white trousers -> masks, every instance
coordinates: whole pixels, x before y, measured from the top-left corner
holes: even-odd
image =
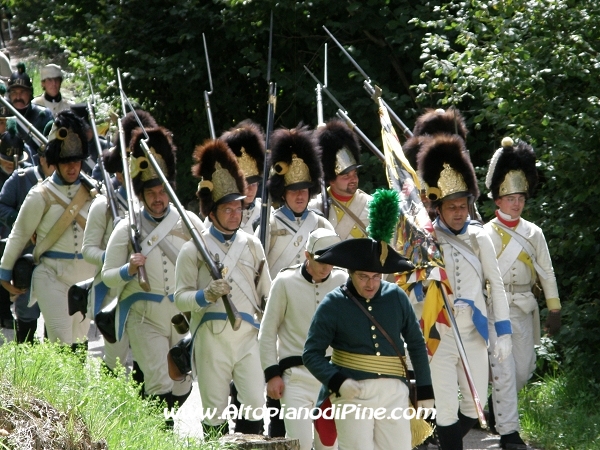
[[[354,413],[348,415],[343,419],[335,420],[338,437],[339,450],[411,450],[411,442],[410,420],[403,418],[393,418],[389,415],[401,415],[394,409],[399,408],[407,409],[409,402],[409,391],[405,383],[398,379],[387,378],[359,380],[362,388],[360,396],[351,400],[331,395],[331,404],[339,408],[346,404],[354,404],[363,408],[386,408],[385,418],[377,420],[361,413],[357,418]]]
[[[227,406],[230,389],[230,383],[232,379],[238,391],[238,399],[245,411],[248,406],[251,411],[263,407],[265,402],[264,391],[265,387],[263,371],[261,367],[258,341],[257,336],[259,331],[244,321],[239,330],[234,331],[229,324],[225,325],[224,321],[217,320],[208,322],[202,325],[198,331],[194,343],[194,360],[202,404],[205,411],[214,409],[217,413],[211,418],[205,418],[204,423],[215,426],[223,424],[226,420],[220,417]],[[255,417],[244,413],[245,418],[249,420],[259,420],[263,416]],[[218,331],[213,332],[213,328]]]
[[[534,347],[533,324],[534,312],[526,313],[514,304],[510,305],[510,315],[512,330],[512,353],[508,358],[500,363],[497,359],[493,357],[494,347],[497,337],[493,324],[493,316],[489,321],[490,338],[490,345],[489,349],[490,367],[492,374],[492,399],[496,422],[496,428],[502,436],[520,430],[518,408],[518,392],[523,388],[533,372],[535,365],[535,352]]]
[[[430,367],[435,398],[436,414],[436,421],[438,426],[448,426],[458,422],[458,410],[466,416],[472,418],[478,417],[475,405],[457,348],[453,331],[451,329],[443,335],[440,343],[430,362]],[[455,316],[473,379],[474,385],[483,407],[487,397],[488,375],[488,357],[486,343],[473,324],[471,316],[472,312],[471,307],[457,307],[455,311]],[[459,389],[463,399],[459,401]]]
[[[117,365],[117,361],[123,366],[125,366],[129,350],[129,338],[127,332],[125,331],[122,336],[121,340],[118,340],[114,343],[110,343],[105,340],[104,343],[104,351],[103,360],[107,367],[114,371]]]
[[[300,443],[300,450],[311,450],[313,447],[313,421],[307,413],[315,408],[320,390],[322,385],[308,370],[305,366],[298,366],[285,370],[282,377],[285,385],[281,403],[284,411],[292,408],[299,413],[297,418],[290,415],[284,415],[284,419],[286,431],[286,437],[293,439],[298,439]],[[323,445],[315,433],[314,440],[314,446],[315,450],[319,450],[332,449],[337,447],[328,447]]]
[[[82,260],[54,259],[44,257],[41,262],[34,270],[32,278],[32,297],[36,299],[44,319],[49,341],[70,344],[86,341],[90,323],[90,317],[85,318],[79,312],[70,317],[68,313],[68,290],[73,284],[91,277],[94,272],[94,266]]]
[[[133,357],[138,363],[144,375],[144,390],[147,395],[165,394],[170,392],[179,397],[191,391],[191,381],[190,377],[181,382],[175,382],[169,377],[168,370],[167,356],[169,349],[185,336],[176,333],[168,318],[164,323],[157,323],[131,309],[128,316],[125,328],[128,335],[132,351]]]

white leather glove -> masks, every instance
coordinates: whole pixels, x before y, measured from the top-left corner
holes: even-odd
[[[339,389],[339,393],[341,397],[348,399],[352,399],[359,396],[361,392],[362,388],[359,382],[353,379],[349,378],[342,383]]]
[[[219,279],[217,280],[212,280],[204,290],[204,294],[205,300],[209,302],[214,303],[221,297],[230,293],[231,288],[225,279]]]
[[[495,344],[495,348],[493,356],[501,363],[503,361],[511,354],[512,350],[512,339],[510,334],[504,334],[506,335],[499,336]]]
[[[417,403],[417,407],[416,409],[422,408],[428,411],[426,415],[424,412],[419,413],[417,417],[421,418],[426,419],[430,417],[435,417],[433,413],[434,403],[435,405],[435,400],[433,399],[428,399],[424,400],[418,400]]]

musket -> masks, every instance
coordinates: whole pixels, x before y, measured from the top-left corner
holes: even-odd
[[[130,106],[137,121],[144,135],[144,139],[140,139],[140,145],[145,154],[146,158],[159,177],[171,201],[177,210],[183,222],[188,230],[197,249],[200,253],[209,270],[211,276],[214,280],[223,279],[221,271],[211,256],[208,250],[203,237],[193,225],[190,220],[185,209],[184,209],[152,152],[150,150],[148,146],[149,137],[141,121],[132,107],[130,102],[123,90],[121,88],[121,95]],[[231,302],[230,295],[224,295],[222,298],[227,314],[233,330],[238,330],[241,325],[242,319],[240,314],[234,304]]]
[[[373,86],[370,78],[366,73],[341,44],[324,25],[323,28],[326,32],[363,77],[364,78],[363,87],[376,104],[379,106],[379,102],[378,98],[381,97],[382,90],[377,85]],[[392,120],[402,131],[406,138],[409,138],[413,136],[412,132],[397,115],[386,102],[382,100],[382,103],[387,110]]]
[[[321,85],[321,83],[317,82],[315,92],[316,90],[317,112],[317,128],[325,126],[324,118],[323,113],[322,90],[323,86],[327,86],[327,44],[325,44],[325,53],[324,76],[324,85]],[[322,211],[325,218],[329,220],[329,198],[327,192],[327,187],[324,178],[320,180],[321,193],[322,205]]]
[[[121,156],[123,165],[123,175],[127,199],[128,211],[128,219],[129,223],[128,230],[130,240],[134,253],[141,253],[141,247],[140,243],[141,237],[139,215],[139,208],[136,208],[135,201],[136,198],[133,191],[131,176],[129,168],[129,157],[127,154],[127,148],[122,120],[117,120],[119,136]],[[150,292],[151,288],[146,271],[145,266],[138,266],[138,281],[141,288],[146,292]],[[125,100],[122,89],[122,84],[120,70],[117,69],[118,82],[121,93],[121,100],[124,117],[126,114]]]
[[[47,145],[48,141],[46,137],[32,124],[3,96],[0,96],[0,102],[7,108],[8,108],[17,119],[17,123],[26,134],[39,146],[41,151]]]
[[[94,108],[95,104],[95,97],[90,75],[87,66],[85,66],[88,82],[90,89],[91,97],[94,102],[93,104],[88,100],[87,105],[88,113],[91,127],[93,131],[95,145],[97,149],[98,155],[97,163],[102,175],[104,181],[107,201],[113,222],[113,229],[121,219],[118,210],[116,196],[110,177],[105,168],[103,159],[102,150],[96,125]]]
[[[277,87],[276,83],[271,81],[272,36],[273,34],[273,13],[271,10],[269,38],[268,63],[267,72],[267,81],[269,84],[268,107],[267,123],[265,137],[265,155],[263,169],[263,175],[261,195],[261,206],[260,225],[259,238],[262,245],[266,250],[269,224],[269,214],[271,203],[268,192],[267,184],[269,176],[269,167],[268,165],[271,151],[270,146],[270,139],[273,131],[275,108],[276,110],[277,91]]]
[[[455,340],[456,345],[471,394],[473,398],[479,421],[482,428],[485,428],[487,424],[484,413],[482,404],[475,385],[462,340],[459,333],[458,326],[445,291],[444,288],[439,281],[436,281],[442,294],[445,307],[449,317]]]
[[[48,138],[45,136],[32,124],[2,96],[0,96],[0,102],[6,106],[14,115],[17,119],[17,123],[23,128],[24,127],[29,131],[28,136],[32,138],[38,145],[41,151],[48,146]],[[101,191],[96,181],[84,172],[80,171],[79,177],[81,182],[88,190],[93,198]]]
[[[210,91],[204,91],[204,98],[205,108],[207,116],[209,128],[210,135],[212,139],[216,139],[210,103],[209,97],[213,91],[213,86],[211,73],[209,59],[205,34],[202,34],[203,38],[204,48],[206,60],[208,74]]]
[[[93,110],[93,106],[88,100],[87,105],[88,113],[94,137],[94,141],[99,155],[97,163],[102,175],[104,181],[107,201],[113,222],[113,229],[121,219],[118,210],[116,196],[111,179],[104,166],[102,153],[102,149],[95,123],[95,115]]]
[[[322,87],[322,91],[335,103],[338,108],[336,115],[348,125],[357,135],[362,142],[368,147],[370,151],[382,161],[386,160],[381,152],[349,117],[346,110],[329,90],[326,85],[321,84],[318,78],[305,66],[304,67],[305,71]]]

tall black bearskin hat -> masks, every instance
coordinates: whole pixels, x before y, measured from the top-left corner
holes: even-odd
[[[133,129],[131,140],[129,147],[130,149],[129,168],[131,176],[134,193],[140,197],[144,190],[162,184],[162,180],[146,158],[144,151],[141,146],[141,140],[145,138],[142,128]],[[166,128],[160,127],[146,129],[149,138],[147,142],[150,151],[154,156],[157,161],[160,168],[169,182],[173,182],[175,177],[175,156],[176,148],[173,144],[171,134]]]
[[[88,109],[86,103],[80,103],[72,105],[71,105],[70,109],[79,117],[83,120],[84,124],[88,127],[90,126]]]
[[[270,177],[268,183],[269,192],[275,201],[282,199],[286,189],[297,190],[308,188],[310,197],[315,196],[320,190],[320,180],[323,175],[320,159],[321,155],[320,150],[313,140],[312,132],[305,126],[300,125],[293,129],[277,129],[272,136],[272,148],[269,164],[273,173]]]
[[[226,144],[236,156],[240,168],[244,174],[247,184],[251,184],[259,182],[262,178],[262,174],[265,156],[265,137],[259,125],[248,119],[243,121],[233,128],[222,134],[219,139],[226,143]]]
[[[533,195],[538,182],[538,174],[536,166],[536,156],[532,147],[527,143],[520,141],[515,145],[513,140],[509,137],[505,137],[502,141],[502,145],[494,154],[491,160],[485,182],[487,188],[490,189],[490,195],[494,200],[506,195],[520,193],[529,197]]]
[[[17,64],[17,71],[12,73],[8,82],[8,91],[10,92],[12,88],[19,87],[26,89],[33,93],[33,89],[30,77],[26,72],[26,68],[24,63],[21,62]]]
[[[192,175],[201,180],[198,185],[198,197],[200,201],[200,209],[203,216],[207,217],[220,204],[244,199],[246,186],[245,176],[239,165],[235,153],[221,140],[208,140],[196,147],[193,156],[195,163],[192,167]]]
[[[454,108],[450,108],[446,110],[440,109],[427,109],[424,114],[417,118],[413,131],[414,136],[431,135],[435,135],[440,133],[455,134],[459,136],[466,142],[466,138],[468,133],[464,119],[460,112]]]
[[[15,120],[12,119],[7,122],[7,127],[5,132],[0,135],[0,158],[7,161],[14,162],[15,156],[16,155],[19,162],[25,161],[28,156],[24,149],[24,143],[20,136],[18,135],[17,124]]]
[[[126,145],[130,144],[132,136],[132,133],[139,125],[133,112],[128,112],[121,120],[125,138]],[[145,111],[137,109],[135,112],[146,130],[159,127],[157,123],[151,114]],[[118,136],[115,140],[115,145],[117,153],[120,154],[120,140]]]
[[[440,134],[425,142],[421,151],[418,156],[418,167],[420,175],[427,185],[426,194],[431,201],[438,205],[445,200],[464,197],[478,198],[479,192],[474,168],[464,148],[464,141],[456,135]]]
[[[342,121],[338,119],[332,119],[324,127],[318,128],[315,132],[317,141],[322,151],[322,163],[325,180],[328,183],[333,180],[339,175],[342,175],[360,167],[360,146],[358,138],[348,126]]]
[[[118,172],[123,173],[123,164],[122,157],[119,151],[118,152],[115,146],[111,148],[103,151],[102,157],[105,170],[110,174],[113,174]]]
[[[88,156],[88,142],[82,119],[70,110],[65,110],[58,113],[55,119],[48,137],[48,145],[45,154],[48,165],[56,165],[59,163],[67,163],[73,161],[84,161]]]
[[[404,154],[412,168],[416,170],[417,168],[417,158],[420,151],[423,145],[427,140],[432,139],[431,136],[426,135],[424,136],[413,136],[406,141],[402,146],[402,149]]]

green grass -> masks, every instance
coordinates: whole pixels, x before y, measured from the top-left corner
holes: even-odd
[[[557,372],[551,375],[546,375],[540,380],[525,387],[521,392],[519,397],[521,422],[524,437],[547,450],[578,449],[576,450],[596,449],[600,448],[600,385],[593,383],[579,371]]]
[[[141,399],[136,386],[127,380],[123,370],[115,377],[106,373],[101,367],[99,359],[88,357],[82,365],[82,355],[75,355],[70,351],[58,345],[49,344],[35,345],[17,345],[13,343],[4,343],[0,348],[0,385],[10,385],[17,398],[12,399],[15,403],[27,401],[34,396],[47,402],[59,411],[70,417],[82,419],[94,441],[106,440],[109,449],[141,449],[145,450],[208,449],[226,448],[218,443],[212,442],[204,443],[192,438],[182,437],[164,429],[164,418],[162,408]],[[1,437],[0,448],[3,448]]]

